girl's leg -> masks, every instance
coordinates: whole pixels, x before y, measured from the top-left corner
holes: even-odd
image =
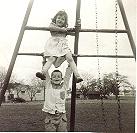
[[[43,65],[44,65],[42,69],[42,72],[38,72],[36,73],[36,77],[40,78],[41,80],[45,80],[46,79],[45,74],[51,66],[53,63],[54,61],[55,63],[56,58],[54,57],[49,57],[47,62],[45,61],[43,61]]]
[[[54,62],[55,62],[56,58],[54,57],[49,57],[48,60],[44,65],[42,69],[42,73],[45,74],[49,69]]]
[[[56,61],[53,63],[55,67],[56,68],[57,68],[66,60],[65,56],[59,56],[61,57],[57,57]]]
[[[77,83],[83,81],[83,80],[80,76],[78,72],[77,67],[74,61],[71,53],[67,53],[66,55],[66,59],[68,63],[69,63],[71,68],[74,73],[75,76],[77,80]]]

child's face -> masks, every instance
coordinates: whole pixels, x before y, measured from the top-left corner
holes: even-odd
[[[64,27],[63,26],[65,22],[65,16],[63,15],[58,15],[56,19],[56,25],[60,27]]]
[[[53,72],[51,76],[51,82],[56,85],[60,84],[62,80],[62,76],[61,72]]]

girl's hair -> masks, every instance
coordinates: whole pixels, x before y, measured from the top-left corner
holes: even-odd
[[[61,15],[65,16],[65,22],[63,26],[64,27],[68,27],[68,17],[67,13],[63,10],[62,10],[58,12],[57,13],[53,18],[52,21],[54,23],[56,23],[56,19],[58,15],[60,15],[63,16]]]

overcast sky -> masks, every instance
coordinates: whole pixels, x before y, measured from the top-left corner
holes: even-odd
[[[28,4],[28,0],[0,0],[0,15],[1,19],[0,24],[0,65],[7,69],[9,65],[11,58],[20,30],[23,20]],[[57,11],[64,9],[68,14],[68,19],[69,27],[74,27],[75,23],[75,16],[76,0],[34,0],[34,4],[30,15],[29,20],[27,25],[31,26],[48,27],[52,17],[56,14]],[[42,63],[41,65],[42,58],[34,56],[18,56],[14,67],[13,71],[17,76],[18,79],[25,79],[27,82],[33,75],[34,77],[36,72],[41,70]],[[50,37],[50,33],[47,31],[25,31],[25,32],[20,49],[20,52],[41,53],[43,52],[46,40]],[[115,25],[115,7],[114,0],[97,0],[98,16],[98,28],[109,29],[114,29]],[[81,0],[81,24],[82,28],[86,28],[95,29],[95,11],[94,0]],[[79,42],[79,54],[87,54],[91,55],[97,53],[96,44],[96,38],[95,33],[80,33]],[[99,54],[115,54],[115,43],[114,34],[106,33],[99,33]],[[123,2],[127,17],[132,34],[135,41],[136,25],[136,6],[136,0],[123,0]],[[128,76],[130,82],[135,84],[135,59],[119,59],[119,73]],[[86,72],[90,72],[95,78],[98,74],[97,69],[97,58],[88,58],[82,57],[78,59],[78,69],[80,73]],[[118,54],[123,55],[133,55],[128,38],[126,34],[118,34]],[[101,74],[107,73],[115,71],[115,59],[107,58],[100,58],[100,68]],[[118,9],[118,29],[125,29],[120,12]],[[73,53],[74,43],[74,37],[69,37],[68,35],[69,45]],[[66,66],[65,62],[60,69],[64,72]],[[51,70],[53,70],[53,66]]]

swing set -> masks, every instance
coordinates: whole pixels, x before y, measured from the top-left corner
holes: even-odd
[[[110,58],[115,58],[116,60],[116,80],[118,85],[118,58],[135,58],[136,60],[136,48],[131,32],[126,15],[123,5],[122,1],[120,0],[115,0],[115,29],[98,29],[98,14],[96,0],[95,1],[96,24],[96,28],[94,29],[81,29],[79,24],[78,22],[80,19],[80,14],[81,0],[77,0],[76,13],[76,15],[75,28],[68,28],[67,30],[70,32],[75,32],[74,48],[74,52],[73,57],[76,64],[77,64],[77,57],[97,57],[98,63],[98,85],[97,87],[99,88],[101,95],[101,100],[102,116],[104,123],[104,128],[106,132],[106,126],[107,126],[105,117],[104,106],[103,97],[101,88],[100,75],[100,66],[99,57]],[[25,30],[37,30],[50,31],[50,28],[48,27],[37,27],[27,26],[28,19],[33,5],[34,0],[30,0],[28,5],[27,9],[23,22],[18,38],[12,57],[6,76],[3,84],[2,89],[0,93],[0,106],[1,106],[6,90],[8,86],[11,75],[16,59],[17,55],[25,55],[38,56],[42,56],[43,58],[43,53],[18,53],[21,43]],[[78,53],[78,49],[79,33],[81,32],[95,32],[96,34],[97,55],[79,55]],[[114,33],[115,35],[115,55],[100,55],[99,52],[99,41],[98,33]],[[133,54],[133,56],[127,55],[118,55],[118,41],[117,39],[118,33],[125,33],[129,36],[128,37]],[[71,104],[70,127],[70,131],[74,131],[75,125],[75,115],[76,95],[76,80],[74,75],[73,74],[72,87]],[[117,29],[117,22],[118,20],[117,13],[118,5],[122,16],[125,27],[125,30],[121,30]],[[120,107],[120,99],[119,95],[117,100],[118,108],[118,115],[119,127],[119,131],[122,132],[121,118]]]

